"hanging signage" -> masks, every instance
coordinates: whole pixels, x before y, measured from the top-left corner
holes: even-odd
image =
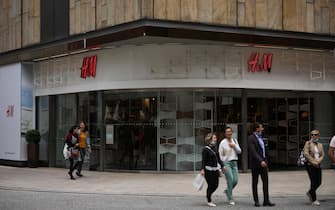
[[[86,79],[88,77],[95,77],[96,75],[96,71],[97,57],[96,55],[94,56],[84,57],[83,60],[81,68],[81,78]]]
[[[262,72],[266,71],[270,73],[272,66],[272,62],[273,54],[271,53],[264,53],[261,59],[260,58],[260,53],[256,52],[257,53],[252,53],[248,62],[248,72]]]

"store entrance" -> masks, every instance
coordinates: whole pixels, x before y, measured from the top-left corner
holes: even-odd
[[[300,150],[303,146],[305,141],[309,139],[309,133],[311,126],[312,118],[311,114],[312,113],[311,98],[295,97],[279,97],[265,98],[253,97],[248,99],[248,122],[249,132],[251,132],[251,125],[256,122],[260,122],[264,123],[265,130],[264,133],[264,139],[267,145],[269,161],[271,169],[278,169],[294,167],[296,166],[296,161]]]
[[[111,91],[106,91],[104,94],[104,106],[103,119],[105,123],[106,133],[104,156],[104,170],[157,170],[157,129],[156,125],[157,111],[157,97],[155,93],[147,92],[118,93]]]

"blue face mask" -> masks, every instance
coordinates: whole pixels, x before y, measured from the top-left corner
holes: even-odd
[[[317,143],[319,139],[312,139],[313,144],[314,143]]]

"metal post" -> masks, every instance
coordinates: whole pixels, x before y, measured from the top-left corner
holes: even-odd
[[[48,96],[49,98],[49,127],[48,146],[48,151],[49,157],[48,155],[49,161],[49,167],[55,167],[56,165],[56,129],[53,128],[56,128],[56,96]]]
[[[242,170],[243,172],[247,172],[248,168],[248,155],[247,136],[247,124],[248,112],[247,107],[248,109],[247,102],[247,91],[246,89],[242,89],[241,98],[242,105],[241,109],[242,121],[242,136],[241,134],[242,140]]]

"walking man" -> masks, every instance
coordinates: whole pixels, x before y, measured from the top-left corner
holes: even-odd
[[[249,164],[252,170],[252,187],[254,203],[255,206],[258,207],[260,206],[257,189],[259,175],[260,175],[263,183],[263,189],[264,199],[263,206],[275,206],[275,204],[270,202],[269,198],[268,183],[268,167],[266,153],[265,144],[263,140],[262,133],[264,129],[262,123],[255,123],[253,129],[253,133],[248,137],[248,141],[249,159],[250,163]]]

